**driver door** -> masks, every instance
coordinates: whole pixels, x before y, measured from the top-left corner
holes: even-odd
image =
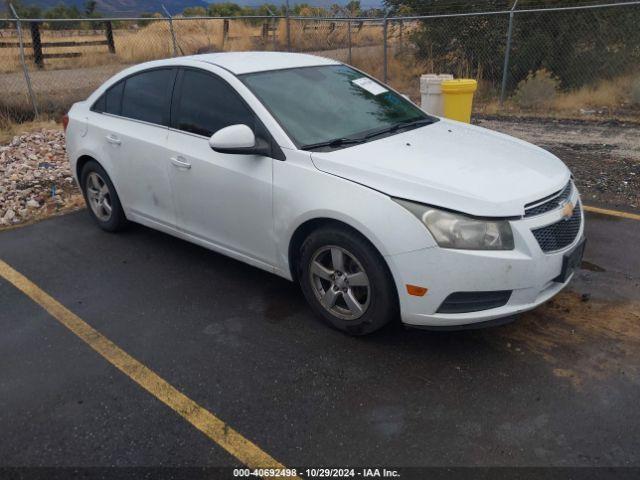
[[[201,70],[184,68],[179,72],[172,106],[171,127],[168,137],[169,169],[177,216],[177,227],[192,240],[263,267],[275,265],[275,245],[273,233],[272,192],[272,158],[260,155],[228,154],[215,152],[209,145],[209,137],[219,129],[235,124],[246,124],[255,131],[263,128],[251,110],[228,83],[212,73]]]

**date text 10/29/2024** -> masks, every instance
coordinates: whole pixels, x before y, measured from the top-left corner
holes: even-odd
[[[245,477],[272,478],[289,478],[296,477],[300,475],[304,478],[310,479],[323,478],[399,478],[400,474],[397,470],[382,468],[306,468],[299,469],[293,468],[288,468],[242,469],[233,469],[233,476],[238,478]]]

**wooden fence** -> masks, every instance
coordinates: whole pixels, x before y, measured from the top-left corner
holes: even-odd
[[[105,29],[100,34],[105,36],[105,40],[65,41],[42,41],[40,31],[40,22],[28,22],[31,38],[31,42],[27,42],[23,43],[23,47],[32,49],[33,53],[26,56],[32,59],[38,68],[44,68],[44,59],[67,58],[81,57],[83,52],[77,51],[62,52],[52,53],[46,53],[45,49],[50,48],[70,48],[68,47],[81,48],[91,46],[105,45],[108,49],[109,53],[116,54],[112,23],[111,21],[104,21]],[[19,42],[13,41],[4,41],[0,43],[0,48],[19,48]],[[93,30],[90,32],[95,32],[98,30]]]

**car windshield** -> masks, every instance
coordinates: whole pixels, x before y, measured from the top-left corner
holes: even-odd
[[[435,117],[430,117],[404,98],[363,74],[345,65],[329,65],[260,72],[242,75],[242,80],[263,103],[299,147],[304,149],[329,148],[340,148],[372,139],[381,135],[395,133],[400,128],[412,128],[437,121]]]

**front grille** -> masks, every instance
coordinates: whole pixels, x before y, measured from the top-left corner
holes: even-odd
[[[565,187],[560,191],[531,203],[525,204],[525,217],[530,217],[543,214],[556,209],[569,198],[572,192],[572,183],[570,180]]]
[[[506,291],[494,291],[456,292],[449,295],[440,306],[436,313],[466,313],[486,310],[503,306],[508,302],[512,292],[510,289]]]
[[[581,224],[581,209],[579,201],[575,207],[570,218],[561,220],[553,224],[540,228],[532,230],[532,232],[543,252],[550,252],[559,250],[571,244],[576,238],[579,232]]]

